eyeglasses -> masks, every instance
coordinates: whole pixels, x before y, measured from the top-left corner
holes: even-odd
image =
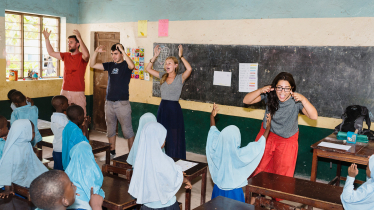
[[[281,92],[283,90],[286,92],[290,92],[291,88],[290,87],[282,88],[281,86],[277,86],[275,89],[277,90],[275,91]]]

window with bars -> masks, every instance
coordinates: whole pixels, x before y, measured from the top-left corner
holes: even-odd
[[[6,51],[6,75],[8,78],[10,70],[18,70],[18,78],[23,78],[30,77],[32,74],[37,73],[39,77],[56,77],[60,76],[60,66],[58,60],[49,56],[45,44],[45,40],[42,32],[44,28],[51,30],[50,41],[52,46],[57,53],[60,48],[60,18],[54,17],[31,14],[10,12],[6,11],[5,14]]]

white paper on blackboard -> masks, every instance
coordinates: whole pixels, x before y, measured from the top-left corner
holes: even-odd
[[[239,63],[239,92],[250,92],[254,91],[258,89],[258,63]]]
[[[213,85],[226,86],[230,87],[231,85],[231,77],[232,73],[230,72],[214,71]]]

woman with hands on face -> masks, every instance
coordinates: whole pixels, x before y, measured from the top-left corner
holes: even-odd
[[[164,62],[164,72],[159,72],[151,68],[161,52],[161,48],[158,44],[154,49],[154,55],[149,64],[147,65],[146,70],[155,77],[160,79],[161,102],[157,114],[157,121],[167,129],[167,135],[165,148],[165,152],[168,156],[176,158],[186,159],[186,154],[185,133],[183,115],[179,102],[179,100],[184,83],[191,74],[193,68],[183,56],[183,49],[182,45],[179,45],[178,50],[179,57],[186,69],[182,74],[178,74],[179,63],[177,58],[172,56],[166,58]]]
[[[265,152],[263,157],[253,176],[262,171],[293,177],[296,163],[298,148],[298,115],[300,111],[312,120],[316,120],[318,116],[317,109],[310,103],[308,99],[301,94],[296,92],[296,84],[291,74],[286,72],[281,72],[276,76],[271,85],[269,85],[254,91],[247,94],[243,100],[244,104],[253,104],[264,100],[266,105],[266,109],[261,128],[256,140],[257,141],[265,131],[266,125],[266,118],[267,114],[271,114],[271,128],[267,142]]]

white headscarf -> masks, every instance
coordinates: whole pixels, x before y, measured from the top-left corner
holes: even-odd
[[[37,177],[43,173],[47,171],[47,169],[36,156],[33,150],[30,142],[32,139],[32,129],[30,120],[26,119],[15,120],[10,129],[4,148],[2,157],[0,160],[0,186],[9,186],[13,183],[17,184],[24,187],[29,187],[32,181]]]
[[[149,112],[142,115],[139,120],[138,130],[137,131],[134,142],[132,146],[129,154],[127,160],[128,163],[133,166],[134,169],[135,160],[137,153],[139,142],[140,136],[144,126],[149,122],[157,122],[157,120],[155,116],[151,113],[150,114]]]
[[[358,209],[363,210],[373,210],[374,208],[374,155],[372,155],[369,159],[369,161],[368,166],[371,172],[371,177],[363,184],[356,190],[352,189],[355,187],[353,185],[354,179],[348,179],[349,177],[347,179],[341,198],[342,203],[345,210],[354,210]]]
[[[181,168],[174,163],[173,159],[162,152],[161,147],[165,141],[167,130],[160,124],[156,122],[150,122],[145,125],[141,133],[137,154],[135,162],[136,167],[134,169],[133,177],[130,184],[129,191],[130,194],[137,199],[137,203],[141,204],[159,201],[163,204],[165,204],[175,195],[182,185],[183,179],[183,173]]]

